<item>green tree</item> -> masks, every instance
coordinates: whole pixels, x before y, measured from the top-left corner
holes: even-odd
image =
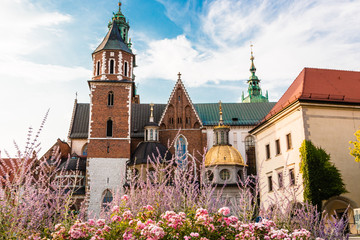
[[[350,154],[355,157],[355,160],[356,162],[360,162],[360,129],[353,134],[356,136],[357,140],[355,141],[350,141],[349,143],[353,144],[354,146],[354,148],[349,148],[350,150]]]
[[[334,164],[330,162],[330,155],[325,152],[322,148],[319,148],[313,145],[311,141],[304,140],[300,148],[300,154],[301,158],[300,167],[300,171],[303,177],[304,193],[304,200],[310,202],[311,204],[316,205],[320,212],[322,208],[322,201],[328,199],[333,196],[337,196],[347,192],[341,176],[341,174]]]

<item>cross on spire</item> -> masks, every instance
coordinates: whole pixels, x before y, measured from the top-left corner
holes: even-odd
[[[182,75],[179,71],[178,76],[178,80],[181,80],[181,75]]]

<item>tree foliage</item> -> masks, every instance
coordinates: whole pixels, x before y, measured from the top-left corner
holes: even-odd
[[[343,182],[340,171],[336,168],[334,164],[330,162],[330,155],[325,152],[322,148],[319,148],[313,145],[311,141],[304,140],[300,148],[300,154],[301,158],[300,167],[300,171],[303,175],[304,195],[304,200],[309,202],[317,206],[318,210],[321,210],[322,206],[322,201],[331,198],[331,197],[340,195],[347,192],[345,188],[345,184]]]
[[[355,161],[358,162],[360,162],[360,129],[353,134],[355,135],[357,140],[355,141],[350,141],[349,143],[353,144],[354,146],[354,148],[349,148],[350,150],[350,154],[355,157]]]

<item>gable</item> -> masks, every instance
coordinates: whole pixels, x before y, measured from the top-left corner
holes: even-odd
[[[163,113],[159,122],[160,129],[199,129],[203,125],[201,120],[182,82],[180,78],[179,78],[175,85],[175,86],[171,94],[165,109]]]

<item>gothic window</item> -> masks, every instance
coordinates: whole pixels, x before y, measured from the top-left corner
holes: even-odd
[[[179,136],[176,142],[176,150],[176,161],[179,168],[183,169],[186,165],[186,160],[187,148],[187,144],[186,140],[183,136]]]
[[[113,122],[110,118],[107,122],[107,135],[105,136],[109,137],[112,137],[113,135]]]
[[[178,97],[178,101],[180,102],[181,101],[181,97],[179,95]]]
[[[252,136],[250,135],[245,138],[245,147],[246,159],[248,167],[248,175],[256,175],[256,164],[255,145],[255,138]]]
[[[113,106],[114,102],[114,94],[111,90],[108,94],[108,104],[106,105],[110,106]]]
[[[100,61],[97,62],[96,71],[96,75],[99,76],[100,74]]]
[[[88,144],[87,143],[83,146],[82,151],[82,155],[87,156]]]
[[[114,65],[115,67],[114,61],[112,58],[110,61],[110,65],[109,72],[110,74],[114,74]]]
[[[225,181],[230,179],[230,171],[228,169],[224,169],[220,171],[220,178]]]
[[[127,77],[128,73],[127,75],[128,69],[128,63],[126,62],[124,62],[124,76]]]
[[[159,131],[155,130],[155,139],[153,140],[158,141],[158,132]]]
[[[113,198],[113,196],[111,192],[109,191],[111,190],[105,190],[104,194],[103,195],[103,199],[102,204],[103,208],[107,209],[109,208],[109,204],[112,202]]]

